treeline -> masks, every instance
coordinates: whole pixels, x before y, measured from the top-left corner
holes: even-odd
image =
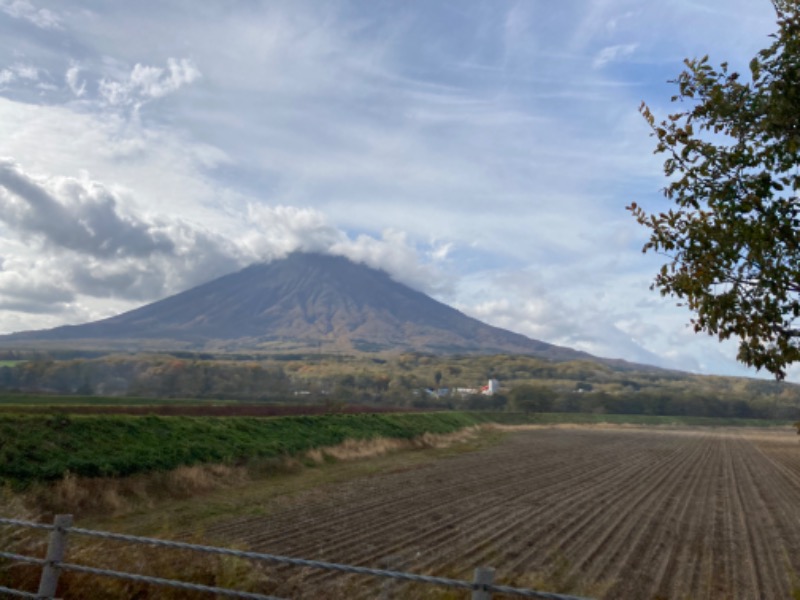
[[[62,394],[178,398],[270,399],[290,394],[289,380],[282,367],[252,362],[189,360],[172,357],[113,357],[63,360],[39,359],[0,368],[0,385],[3,389],[30,392],[50,392]]]
[[[521,385],[511,390],[508,399],[508,407],[513,410],[527,412],[584,413],[630,415],[675,416],[753,419],[800,420],[800,406],[797,401],[777,396],[760,396],[753,397],[721,396],[684,390],[648,390],[617,393],[576,391],[559,393],[544,385]]]
[[[254,401],[331,402],[417,408],[544,412],[581,412],[607,414],[666,415],[784,419],[800,419],[800,386],[782,382],[740,378],[701,376],[652,368],[585,361],[555,362],[526,356],[440,356],[412,353],[390,357],[333,355],[293,355],[221,358],[186,354],[121,355],[64,359],[39,356],[0,366],[0,389],[7,391],[129,397],[218,399]],[[502,392],[490,397],[464,390],[478,390],[489,379],[498,379]]]

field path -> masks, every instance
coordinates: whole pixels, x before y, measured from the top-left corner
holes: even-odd
[[[241,543],[254,550],[300,557],[468,579],[475,566],[495,566],[499,582],[601,598],[669,599],[715,599],[790,598],[800,585],[800,443],[791,430],[553,427],[514,432],[501,443],[477,452],[456,455],[409,469],[383,473],[298,494],[291,505],[277,505],[268,517],[233,517],[216,523],[205,534],[216,543]],[[369,598],[387,587],[383,582],[308,570],[301,572],[276,568],[276,583],[271,592],[298,598]],[[389,597],[438,597],[417,587],[400,586],[387,593]]]

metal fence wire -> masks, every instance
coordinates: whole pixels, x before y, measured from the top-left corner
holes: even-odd
[[[55,600],[59,576],[62,571],[71,571],[196,592],[205,592],[225,597],[255,600],[282,600],[276,597],[261,594],[106,569],[70,563],[66,560],[68,535],[77,535],[106,540],[112,540],[155,547],[187,550],[196,552],[240,558],[252,561],[287,565],[433,585],[471,591],[471,600],[491,600],[494,593],[545,600],[589,600],[580,597],[494,584],[494,569],[485,567],[475,568],[473,581],[461,580],[297,558],[152,538],[98,531],[74,527],[71,515],[57,515],[51,525],[0,517],[0,525],[50,531],[46,557],[40,558],[17,554],[0,549],[0,558],[19,563],[38,565],[42,567],[38,592],[34,593],[0,586],[0,593],[23,598],[34,598],[40,600]]]

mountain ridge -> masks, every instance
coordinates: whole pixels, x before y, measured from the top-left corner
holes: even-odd
[[[240,351],[267,351],[308,349],[370,352],[419,351],[437,353],[499,353],[526,354],[560,360],[597,359],[586,353],[550,344],[486,324],[394,280],[385,272],[336,256],[308,253],[295,253],[270,263],[258,263],[158,301],[103,320],[45,330],[21,332],[0,336],[0,346],[16,343],[28,346],[43,343],[50,345],[65,342],[114,348],[146,349],[159,348]]]

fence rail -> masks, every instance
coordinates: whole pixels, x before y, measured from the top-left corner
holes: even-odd
[[[235,557],[257,562],[281,564],[434,585],[471,591],[471,600],[491,600],[493,593],[545,600],[588,600],[580,597],[494,584],[494,568],[476,567],[472,581],[454,579],[290,557],[152,538],[85,529],[72,526],[72,515],[57,515],[52,525],[0,517],[0,525],[50,531],[50,536],[45,559],[0,551],[0,559],[42,566],[39,589],[37,593],[11,589],[0,586],[0,592],[14,596],[44,600],[54,600],[61,571],[73,571],[166,587],[253,600],[282,600],[272,596],[169,579],[98,568],[66,562],[67,539],[69,534],[157,547],[187,550],[210,554]]]

